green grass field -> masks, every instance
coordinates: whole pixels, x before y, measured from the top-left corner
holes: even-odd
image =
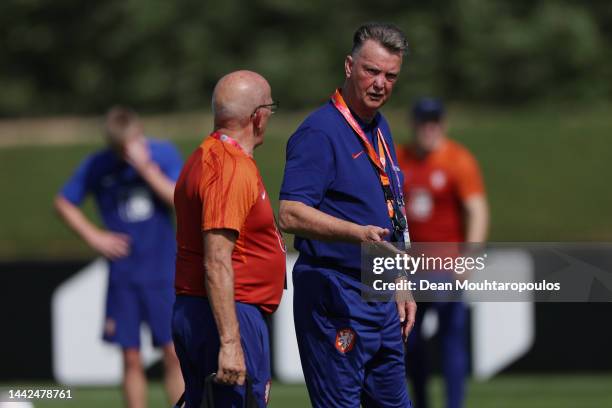
[[[456,107],[450,119],[450,134],[471,148],[481,163],[489,194],[492,214],[491,240],[502,241],[612,241],[612,193],[607,176],[612,174],[612,144],[610,140],[612,125],[608,107],[588,109],[485,110]],[[2,196],[0,203],[0,259],[22,258],[41,259],[92,256],[91,252],[56,219],[51,208],[52,197],[82,158],[102,144],[83,144],[8,147],[0,148],[0,189]],[[270,195],[276,200],[282,177],[286,141],[304,115],[280,114],[272,117],[266,142],[255,154]],[[391,111],[386,113],[398,142],[406,141],[409,135],[402,112]],[[188,139],[183,129],[173,133],[171,129],[163,128],[164,135],[183,136],[177,143],[185,156],[198,145],[197,128]],[[92,207],[90,203],[86,209],[92,214]]]
[[[612,122],[608,107],[573,110],[544,108],[533,110],[496,110],[455,107],[451,111],[450,134],[470,148],[480,161],[486,181],[492,212],[491,241],[612,241],[612,190],[607,177],[612,173]],[[88,139],[88,143],[41,146],[0,147],[0,259],[46,259],[93,256],[92,252],[62,225],[54,215],[51,204],[53,196],[84,156],[103,145]],[[486,383],[471,382],[467,407],[612,408],[612,374],[583,376],[502,376]],[[273,116],[265,145],[256,151],[256,158],[275,208],[282,175],[286,140],[301,120],[302,114]],[[107,407],[122,406],[119,388],[77,388],[72,402],[41,401],[35,407]],[[308,407],[309,403],[303,386],[274,384],[270,407]],[[185,156],[200,143],[196,130],[188,136],[180,130],[165,129],[163,134],[177,137],[177,143]],[[403,112],[386,112],[397,142],[409,140]],[[150,389],[151,407],[166,407],[161,385],[155,382]],[[434,379],[432,393],[437,407],[441,407],[442,383]],[[93,216],[95,210],[89,201],[84,208]]]
[[[474,408],[604,408],[612,406],[612,375],[531,376],[501,376],[487,382],[470,382],[468,386],[467,408]],[[74,388],[72,401],[39,401],[34,404],[36,408],[76,407],[97,408],[118,407],[123,405],[119,388],[99,387],[101,388]],[[269,408],[305,408],[310,407],[305,386],[275,383],[272,388]],[[151,383],[149,390],[149,407],[154,408],[168,407],[161,383]],[[430,392],[434,408],[443,408],[443,382],[437,378],[432,381]],[[22,388],[28,387],[21,384]]]

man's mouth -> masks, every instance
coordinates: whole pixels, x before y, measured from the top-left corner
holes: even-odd
[[[368,94],[368,95],[370,98],[371,99],[378,101],[382,99],[383,99],[384,95],[383,94],[369,93]]]

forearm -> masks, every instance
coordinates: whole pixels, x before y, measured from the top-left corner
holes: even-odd
[[[173,207],[175,202],[173,202],[175,183],[167,177],[156,163],[151,162],[137,170],[141,176],[159,198],[165,202],[168,206]]]
[[[281,200],[280,204],[279,221],[281,229],[285,232],[294,234],[308,239],[342,241],[358,243],[362,241],[361,230],[360,225],[334,217],[314,208],[299,202]]]
[[[206,290],[218,331],[221,344],[231,344],[240,342],[239,326],[236,314],[234,296],[234,282],[233,269],[229,263],[222,261],[210,261],[205,263],[206,273]]]
[[[232,265],[232,252],[238,235],[234,230],[218,229],[203,232],[205,283],[207,294],[218,330],[221,346],[228,345],[240,345],[239,325],[237,320],[234,295],[234,273]]]
[[[487,230],[486,223],[484,219],[476,217],[472,217],[467,227],[466,238],[466,242],[471,243],[481,243],[486,241],[487,234]]]
[[[86,217],[80,209],[60,195],[57,195],[54,201],[54,205],[55,209],[65,224],[87,243],[91,245],[91,242],[95,233],[99,231],[98,227],[86,218]]]
[[[246,367],[242,347],[234,297],[234,272],[232,266],[232,254],[238,235],[237,230],[221,228],[203,231],[203,245],[205,276],[205,284],[209,301],[217,328],[220,344],[218,359],[217,381],[223,384],[243,384],[246,373]]]
[[[488,204],[486,200],[483,196],[479,196],[468,199],[465,205],[465,211],[466,215],[465,224],[466,230],[465,241],[471,243],[481,243],[486,241],[488,233],[489,223],[489,215]]]

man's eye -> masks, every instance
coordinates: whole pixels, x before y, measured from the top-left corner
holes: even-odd
[[[366,70],[368,71],[367,72],[372,75],[376,75],[380,72],[379,71],[375,69],[370,68]]]
[[[397,78],[397,74],[387,74],[386,77],[387,80],[392,82],[393,80],[394,82]]]

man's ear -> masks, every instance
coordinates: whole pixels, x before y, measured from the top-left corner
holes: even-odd
[[[347,55],[347,56],[345,59],[345,76],[347,79],[350,78],[352,73],[354,61],[352,56],[351,55]]]
[[[259,131],[261,130],[262,124],[263,114],[261,109],[258,109],[257,111],[253,113],[252,118],[254,129],[255,129]]]

